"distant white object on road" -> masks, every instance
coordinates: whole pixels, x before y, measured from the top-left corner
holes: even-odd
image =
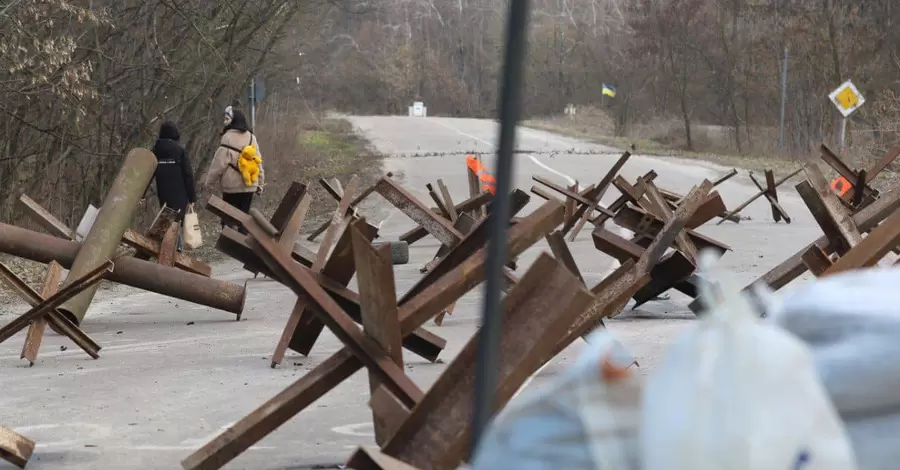
[[[409,117],[427,117],[427,107],[425,107],[424,102],[418,101],[415,101],[412,106],[409,107]]]

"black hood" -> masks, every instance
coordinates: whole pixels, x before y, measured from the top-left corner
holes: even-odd
[[[166,121],[161,124],[159,134],[159,139],[167,139],[177,141],[180,139],[180,135],[179,131],[177,127],[174,123],[170,121]]]

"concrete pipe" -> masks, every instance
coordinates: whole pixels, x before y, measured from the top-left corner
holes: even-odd
[[[103,203],[91,228],[85,237],[61,288],[89,272],[113,256],[121,243],[122,237],[131,224],[138,208],[139,203],[153,176],[158,161],[153,153],[146,149],[134,149],[127,154],[117,175],[105,198]],[[76,323],[81,322],[99,286],[98,282],[62,304],[58,309]]]
[[[236,314],[240,317],[245,299],[245,287],[240,285],[195,274],[173,267],[169,267],[131,257],[124,257],[113,260],[115,264],[114,270],[107,279],[111,281]],[[71,267],[81,246],[81,243],[74,242],[7,224],[0,223],[0,252],[46,264],[55,260],[67,269]]]

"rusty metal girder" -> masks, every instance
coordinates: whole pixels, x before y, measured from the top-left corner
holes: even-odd
[[[854,224],[850,210],[845,206],[834,192],[830,189],[829,184],[818,166],[814,161],[809,160],[804,163],[803,167],[810,183],[815,190],[818,197],[826,209],[836,228],[846,243],[851,247],[857,245],[862,239],[861,234]]]
[[[0,344],[28,326],[31,322],[40,318],[52,311],[59,308],[62,304],[102,280],[105,275],[113,271],[113,265],[112,261],[107,261],[99,266],[74,279],[66,286],[53,295],[44,300],[38,305],[11,321],[0,329]]]
[[[373,247],[369,238],[359,230],[359,224],[354,224],[347,228],[351,233],[353,257],[356,264],[363,329],[366,335],[375,341],[398,367],[403,367],[403,359],[401,343],[402,339],[400,328],[390,247],[385,245],[378,248]],[[391,411],[372,407],[376,443],[383,445],[390,436],[390,418],[384,415]],[[374,393],[383,382],[369,370],[370,393]]]
[[[542,365],[551,358],[557,341],[565,334],[572,321],[591,304],[594,298],[565,267],[546,254],[541,254],[526,274],[503,300],[503,330],[501,339],[497,390],[494,397],[495,408],[502,408],[524,382]],[[476,334],[445,370],[384,447],[384,453],[414,466],[429,470],[454,470],[466,456],[474,397],[475,368],[478,338]]]
[[[246,416],[200,449],[181,462],[186,470],[220,468],[359,370],[363,365],[347,347],[330,357],[277,395]],[[401,334],[405,337],[423,325],[446,306],[481,283],[485,275],[484,263],[487,257],[487,248],[480,245],[475,252],[459,261],[449,255],[444,262],[449,264],[452,258],[456,264],[445,272],[439,265],[433,272],[441,271],[440,278],[427,285],[400,307]],[[514,258],[562,223],[563,207],[559,202],[549,201],[511,227],[507,234],[509,240],[508,249],[509,257]],[[462,243],[457,249],[466,245]]]
[[[850,270],[875,266],[885,255],[900,244],[900,210],[898,210],[870,232],[868,236],[833,263],[821,276],[827,276]]]
[[[35,364],[47,325],[47,318],[39,318],[31,323],[28,328],[20,357],[20,359],[28,359],[30,367]],[[61,281],[62,269],[58,263],[53,262],[48,264],[37,303],[39,303],[57,292]],[[0,265],[4,272],[2,276],[7,283],[14,285],[13,289],[18,291],[18,287],[24,286],[33,292],[27,285],[4,265]],[[52,310],[48,316],[58,316],[65,319],[57,310]],[[29,296],[24,292],[20,291],[22,296]]]
[[[350,458],[346,464],[346,468],[353,470],[420,470],[401,461],[393,458],[375,450],[360,447]]]
[[[24,193],[19,200],[20,204],[31,219],[54,236],[74,241],[74,231],[69,228],[51,213]],[[129,229],[123,233],[122,243],[136,249],[140,253],[158,256],[161,249],[159,242]],[[175,252],[174,259],[175,266],[190,272],[207,277],[211,276],[212,270],[211,266],[184,254]]]
[[[626,206],[620,210],[614,219],[617,224],[634,232],[635,234],[650,238],[654,237],[660,231],[664,225],[663,221],[648,213],[638,208],[631,206]],[[716,250],[721,255],[732,250],[729,246],[702,234],[691,229],[686,229],[685,232],[690,241],[700,249],[709,248]],[[644,227],[644,222],[649,222],[648,226]]]
[[[804,273],[807,269],[803,262],[803,254],[813,246],[817,246],[827,253],[836,252],[837,246],[826,237],[822,236],[773,268],[743,288],[746,292],[754,284],[761,281],[774,290],[780,289]],[[900,189],[895,188],[884,194],[874,202],[853,215],[853,221],[861,233],[866,233],[873,229],[882,221],[900,207]],[[688,306],[692,311],[697,312],[703,310],[704,306],[702,299],[698,298]]]
[[[480,210],[485,205],[489,203],[493,196],[489,192],[484,191],[454,206],[455,210],[457,214],[466,213],[472,213],[476,209]],[[428,235],[428,231],[418,225],[417,227],[401,235],[398,240],[412,244],[424,238]],[[437,213],[438,209],[433,207],[432,213]]]
[[[294,293],[306,304],[314,304],[319,307],[315,312],[319,318],[346,347],[399,398],[407,404],[415,403],[421,393],[418,388],[372,339],[365,336],[342,308],[330,297],[309,272],[298,265],[278,248],[276,244],[248,215],[243,222],[243,226],[253,238],[253,247],[263,260]]]
[[[248,241],[249,237],[227,226],[222,232],[217,246],[226,254],[240,262],[258,267],[260,273],[264,273],[272,279],[277,279],[276,275],[262,262],[250,246]],[[431,362],[436,361],[440,353],[446,345],[446,340],[424,329],[420,329],[403,338],[403,344],[405,348]],[[357,323],[361,323],[359,300],[357,294],[346,288],[346,283],[339,282],[322,274],[316,275],[310,271],[316,278],[320,284],[341,306]],[[291,349],[305,355],[309,353],[316,339],[321,332],[321,327],[313,338],[312,334],[306,332],[310,329],[302,318],[297,328],[297,333],[289,345]],[[345,253],[341,256],[351,253],[348,244],[345,250],[342,236],[332,254]],[[328,265],[323,273],[331,272]]]
[[[740,205],[723,216],[721,220],[717,222],[717,226],[731,219],[757,199],[765,195],[769,191],[760,191]],[[774,183],[774,187],[777,187],[784,183],[801,172],[804,168],[799,168]]]
[[[464,236],[454,229],[450,221],[429,210],[425,205],[391,179],[382,177],[375,185],[375,191],[424,229],[443,244],[452,246],[459,242]]]
[[[585,224],[593,213],[598,207],[603,196],[612,182],[616,177],[621,169],[631,156],[631,152],[625,151],[592,191],[586,197],[594,201],[590,206],[580,205],[571,218],[566,220],[561,231],[563,235],[568,234],[572,230],[569,240],[573,242]],[[616,212],[613,208],[610,212]]]
[[[179,269],[170,268],[151,262],[128,257],[121,257],[116,259],[116,269],[106,279],[111,281],[237,314],[242,312],[245,296],[245,287],[228,282],[209,278]],[[0,252],[46,264],[56,260],[65,268],[69,268],[82,244],[6,224],[0,223]]]
[[[18,467],[24,469],[32,455],[36,445],[35,442],[1,425],[0,426],[0,458],[1,458]]]
[[[29,360],[32,366],[36,360],[37,354],[42,341],[44,329],[48,320],[54,329],[68,337],[90,356],[95,359],[99,357],[100,346],[57,309],[53,309],[46,318],[39,318],[30,325],[21,357]],[[55,262],[50,262],[48,266],[48,270],[41,293],[36,292],[5,265],[0,262],[0,280],[12,289],[32,307],[37,307],[58,291],[61,275],[61,266]]]

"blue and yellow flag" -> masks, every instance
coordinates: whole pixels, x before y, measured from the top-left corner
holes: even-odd
[[[604,83],[603,85],[602,83],[602,94],[613,98],[616,96],[616,90],[614,86],[608,85]]]

